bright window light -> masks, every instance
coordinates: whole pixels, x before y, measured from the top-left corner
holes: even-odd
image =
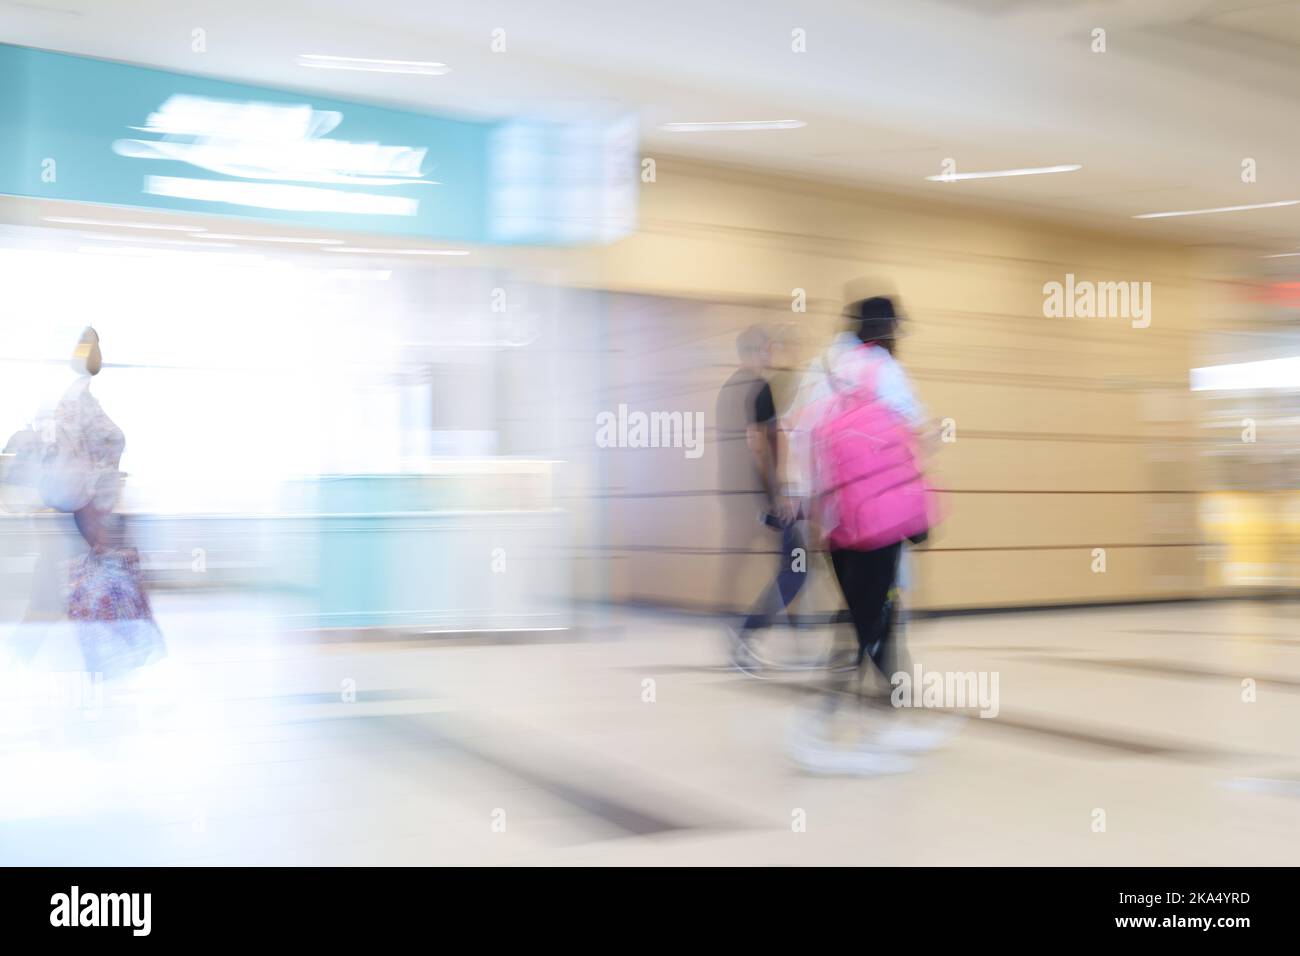
[[[1300,355],[1282,358],[1195,368],[1190,371],[1190,387],[1192,391],[1291,389],[1300,389]]]

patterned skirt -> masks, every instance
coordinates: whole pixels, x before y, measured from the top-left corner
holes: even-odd
[[[111,679],[155,661],[166,655],[165,642],[156,624],[143,582],[136,549],[95,549],[71,562],[69,572],[68,614],[76,629],[87,671],[102,674],[105,679]]]

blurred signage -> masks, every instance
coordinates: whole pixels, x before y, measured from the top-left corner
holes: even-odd
[[[444,240],[539,243],[605,241],[628,232],[635,209],[635,128],[623,123],[602,126],[469,121],[335,100],[105,61],[0,44],[0,194],[238,216],[348,232],[359,231]]]
[[[496,125],[490,137],[490,220],[493,239],[504,242],[610,242],[634,231],[637,218],[637,116],[625,115],[613,118],[560,121],[531,118],[510,119]]]

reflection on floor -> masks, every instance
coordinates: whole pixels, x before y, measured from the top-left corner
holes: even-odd
[[[225,599],[163,596],[156,609],[173,648],[170,661],[143,686],[106,695],[102,706],[52,707],[29,691],[43,679],[11,671],[4,680],[0,761],[0,864],[1042,864],[1290,864],[1300,855],[1300,608],[1293,604],[1232,602],[946,618],[913,622],[908,639],[926,672],[997,672],[1000,701],[996,718],[969,717],[944,748],[918,756],[910,773],[869,777],[807,776],[792,764],[787,746],[791,723],[822,700],[820,672],[787,672],[758,681],[722,667],[720,631],[702,620],[635,613],[613,613],[561,643],[411,642],[311,644],[278,634],[272,610]]]

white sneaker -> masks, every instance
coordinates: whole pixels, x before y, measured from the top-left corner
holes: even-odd
[[[763,679],[766,677],[762,672],[762,663],[750,645],[750,640],[745,633],[729,626],[727,630],[730,644],[730,662],[731,666],[752,677]]]
[[[792,725],[788,741],[788,748],[792,760],[804,772],[821,775],[869,776],[904,772],[912,767],[912,761],[900,754],[872,748],[847,749],[834,746],[826,736],[831,721],[824,715],[805,713],[797,716]]]

